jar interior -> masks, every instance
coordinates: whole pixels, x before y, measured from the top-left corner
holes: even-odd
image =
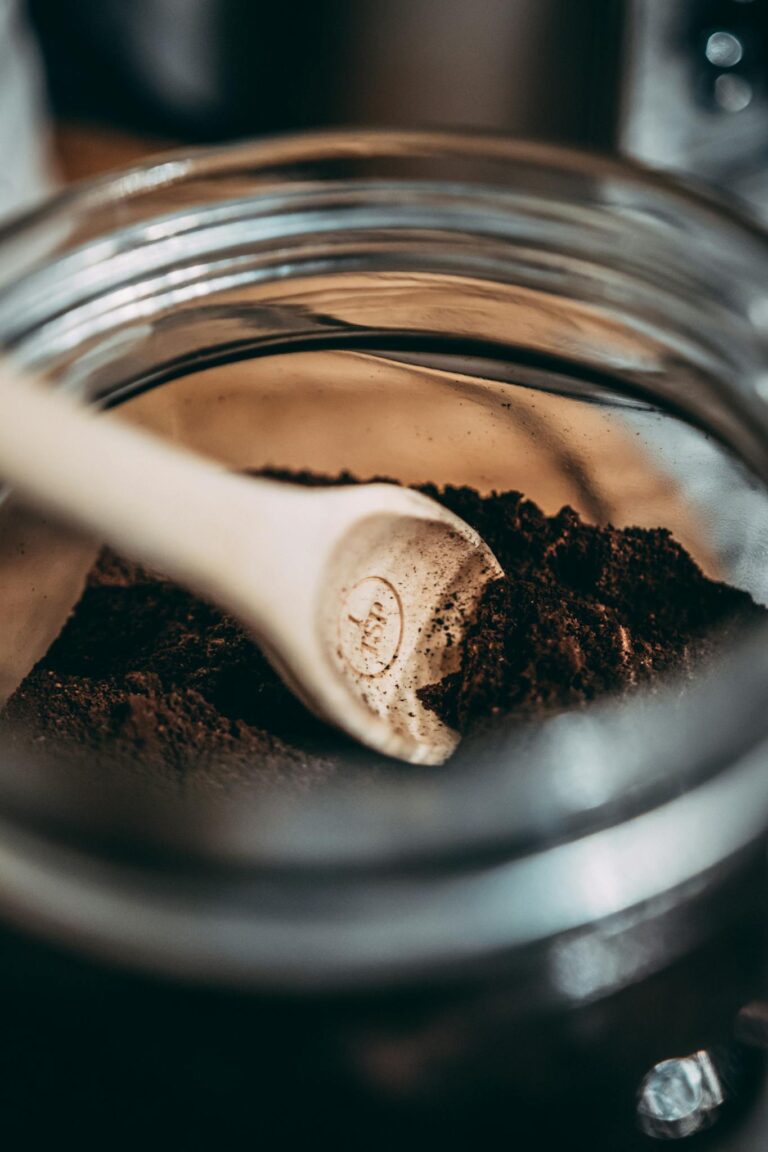
[[[714,301],[703,254],[681,268],[668,253],[684,232],[706,237],[709,214],[645,203],[650,194],[581,174],[540,173],[535,157],[515,170],[516,190],[421,181],[430,164],[411,158],[404,183],[342,183],[348,162],[315,167],[313,183],[299,170],[283,186],[272,173],[229,176],[160,193],[151,212],[140,197],[107,202],[71,230],[46,220],[27,240],[54,250],[48,264],[36,262],[7,296],[0,320],[15,356],[66,390],[237,470],[284,469],[391,479],[407,484],[468,485],[482,492],[519,491],[550,516],[568,504],[588,523],[668,529],[707,574],[768,603],[768,502],[755,466],[760,444],[748,410],[730,407],[721,396],[724,379],[748,376],[752,347],[736,339],[742,301],[726,293]],[[0,507],[0,700],[6,701],[52,644],[78,600],[99,547],[24,509],[11,493]],[[218,797],[232,783],[228,771],[201,784],[202,799]],[[238,777],[237,788],[256,797],[263,783],[257,771]],[[336,752],[353,773],[359,770],[359,752],[340,740]],[[402,778],[403,768],[387,762],[384,774]],[[447,774],[468,768],[459,756]],[[737,234],[734,261],[747,242]],[[512,758],[503,771],[523,770]]]
[[[482,493],[519,491],[551,516],[568,504],[588,523],[668,529],[710,577],[747,590],[761,604],[768,598],[768,504],[761,488],[721,445],[671,414],[593,379],[578,379],[541,364],[484,355],[482,347],[457,349],[435,342],[383,349],[336,346],[236,358],[191,373],[180,368],[162,384],[131,376],[115,380],[115,363],[106,361],[120,417],[243,472],[275,468],[333,477],[346,473],[362,480],[383,477],[406,484],[467,485]],[[3,696],[8,697],[56,638],[79,597],[99,548],[20,506],[11,497],[0,511],[2,646],[0,650]],[[221,773],[179,781],[180,789],[217,795],[224,786],[257,795],[266,784],[256,765],[233,780],[231,766],[223,764]],[[62,383],[105,396],[90,352],[70,362]],[[194,326],[200,345],[190,340],[184,351],[189,359],[212,355],[204,324]],[[324,748],[356,771],[357,756],[330,734]]]

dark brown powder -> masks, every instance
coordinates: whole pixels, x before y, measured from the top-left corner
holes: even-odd
[[[305,787],[334,773],[339,763],[340,736],[312,717],[283,685],[255,645],[234,620],[167,581],[105,553],[92,572],[85,593],[59,638],[22,684],[3,711],[4,726],[15,741],[53,750],[58,756],[120,766],[180,785],[200,776],[221,784],[256,773],[268,782]],[[460,673],[422,691],[424,702],[464,733],[498,716],[511,721],[547,710],[578,706],[605,692],[620,692],[667,669],[689,669],[713,648],[713,632],[765,614],[746,594],[707,579],[685,551],[663,530],[597,528],[586,524],[569,508],[550,518],[516,492],[482,496],[469,488],[422,488],[478,529],[499,558],[507,577],[488,587],[476,618],[468,625]],[[327,483],[323,478],[303,475],[304,483]]]
[[[266,783],[303,785],[332,773],[335,765],[325,752],[332,742],[330,731],[310,714],[285,687],[252,640],[233,619],[175,585],[105,551],[91,573],[84,594],[61,634],[8,702],[3,718],[12,741],[55,752],[58,756],[142,774],[177,785],[199,778],[222,783],[244,779],[256,769]]]
[[[422,700],[452,726],[465,733],[492,717],[523,718],[543,711],[578,706],[605,693],[622,692],[667,670],[688,672],[726,640],[729,633],[766,613],[746,593],[706,578],[687,552],[663,529],[597,527],[586,523],[568,506],[551,518],[517,492],[481,496],[469,488],[449,488],[443,491],[426,490],[475,527],[494,550],[506,577],[489,585],[465,636],[461,672],[421,691]]]

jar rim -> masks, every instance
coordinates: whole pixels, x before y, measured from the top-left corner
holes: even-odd
[[[271,135],[214,145],[164,149],[142,161],[103,175],[84,178],[53,192],[27,210],[17,212],[0,224],[0,245],[43,220],[72,211],[88,212],[116,201],[124,201],[195,178],[246,168],[256,171],[340,159],[385,159],[392,155],[419,158],[441,157],[478,158],[503,165],[526,163],[587,176],[627,181],[711,213],[753,233],[762,243],[768,243],[768,230],[747,204],[721,188],[715,188],[698,179],[653,170],[630,157],[617,157],[601,151],[490,133],[448,128],[383,128],[340,128]]]

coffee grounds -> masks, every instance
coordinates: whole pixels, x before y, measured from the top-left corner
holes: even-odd
[[[334,773],[335,763],[326,753],[339,740],[288,691],[255,644],[235,620],[167,580],[104,551],[90,574],[82,597],[57,640],[9,700],[1,719],[11,742],[53,752],[60,759],[148,776],[154,784],[229,783],[250,778],[255,768],[266,784],[304,786]]]
[[[668,671],[690,673],[736,630],[767,613],[746,593],[709,579],[666,529],[596,527],[585,523],[569,506],[550,518],[516,491],[483,497],[470,488],[424,489],[476,528],[495,553],[506,575],[488,586],[476,613],[466,628],[460,672],[420,691],[421,700],[464,735],[491,718],[521,719],[547,711],[576,707],[607,693],[619,693]]]
[[[233,619],[166,580],[105,552],[91,573],[84,594],[57,640],[9,701],[1,717],[13,742],[51,750],[61,759],[132,770],[179,787],[199,779],[223,787],[236,780],[263,779],[266,783],[307,787],[334,774],[344,760],[345,738],[310,715],[278,678],[258,648]],[[707,579],[684,549],[666,531],[588,526],[568,507],[551,518],[515,491],[484,496],[469,488],[420,488],[475,527],[497,555],[506,576],[488,586],[475,618],[467,625],[461,672],[421,691],[422,701],[464,734],[490,722],[513,723],[535,714],[580,706],[601,694],[622,692],[669,669],[692,671],[699,659],[713,650],[717,634],[766,614],[747,594]],[[271,471],[309,485],[352,481]]]

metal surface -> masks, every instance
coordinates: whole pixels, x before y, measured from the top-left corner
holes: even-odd
[[[650,165],[702,178],[727,188],[746,200],[759,215],[768,219],[768,10],[762,0],[628,0],[620,91],[620,119],[617,142],[620,149]]]
[[[709,1053],[703,1050],[683,1058],[672,1058],[656,1064],[646,1076],[640,1088],[638,1102],[638,1118],[640,1126],[647,1135],[661,1139],[682,1139],[700,1131],[714,1123],[717,1111],[725,1100],[724,1089]]]

